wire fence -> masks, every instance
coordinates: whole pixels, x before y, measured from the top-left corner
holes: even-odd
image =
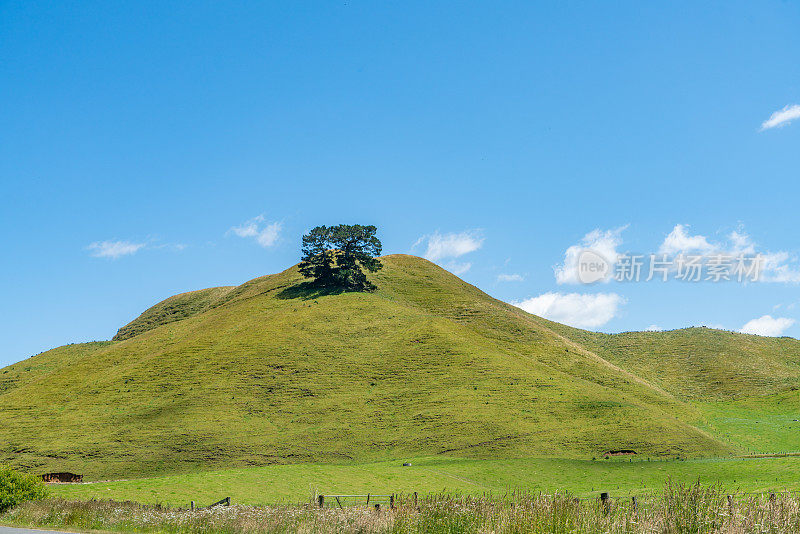
[[[662,506],[665,499],[665,493],[647,493],[623,496],[614,496],[609,492],[601,492],[593,496],[576,497],[566,493],[547,494],[539,492],[516,491],[503,494],[486,493],[477,495],[400,493],[388,494],[318,494],[314,500],[320,508],[340,508],[364,506],[378,508],[417,507],[421,504],[446,498],[464,504],[478,500],[488,500],[500,504],[504,503],[509,505],[532,498],[544,498],[556,500],[568,499],[578,505],[596,505],[609,509],[624,509],[628,511],[646,511]],[[800,502],[800,490],[794,491],[744,492],[740,491],[731,493],[715,492],[721,503],[732,509],[738,504],[746,501],[767,504],[782,499],[794,499]]]
[[[320,508],[340,508],[360,506],[373,507],[379,509],[382,507],[393,509],[395,505],[396,494],[349,494],[345,495],[331,494],[325,495],[318,495],[315,500]]]

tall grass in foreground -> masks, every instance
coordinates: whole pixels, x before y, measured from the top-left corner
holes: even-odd
[[[578,500],[567,494],[546,495],[519,493],[502,496],[475,497],[440,494],[421,498],[415,507],[413,498],[399,497],[395,510],[354,507],[320,509],[313,505],[259,507],[237,506],[192,511],[109,501],[72,502],[61,500],[42,500],[23,504],[0,516],[0,521],[18,525],[127,532],[206,533],[268,533],[291,532],[314,533],[542,533],[661,533],[665,534],[742,533],[800,533],[800,499],[799,495],[783,494],[771,499],[766,495],[738,495],[729,501],[725,493],[716,487],[668,485],[662,495],[639,499],[635,506],[628,500],[612,502],[609,509],[596,500]]]

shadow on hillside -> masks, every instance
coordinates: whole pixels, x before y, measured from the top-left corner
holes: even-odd
[[[285,288],[276,294],[276,298],[288,300],[292,299],[311,300],[323,296],[342,294],[344,290],[340,288],[324,288],[316,286],[311,281],[307,281]]]

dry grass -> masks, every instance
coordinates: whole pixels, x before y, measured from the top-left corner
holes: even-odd
[[[412,497],[398,497],[396,510],[355,507],[318,509],[315,505],[258,507],[236,506],[193,511],[108,501],[71,502],[62,500],[49,500],[26,503],[1,516],[0,520],[18,525],[127,532],[208,533],[264,533],[287,532],[330,533],[358,532],[363,533],[415,532],[432,533],[626,533],[695,534],[795,533],[800,531],[800,498],[797,494],[767,495],[737,495],[729,502],[726,494],[716,487],[668,485],[662,495],[639,499],[635,508],[630,500],[613,502],[609,511],[598,500],[578,500],[567,494],[520,494],[474,497],[442,494],[421,498],[416,507]]]

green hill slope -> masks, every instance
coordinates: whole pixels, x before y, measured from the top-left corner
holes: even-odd
[[[385,268],[371,277],[380,289],[374,293],[319,294],[305,289],[296,268],[253,280],[235,288],[216,288],[177,296],[158,304],[121,330],[113,342],[62,347],[0,370],[0,460],[43,470],[72,470],[96,478],[188,471],[196,468],[310,461],[376,460],[427,455],[514,457],[536,456],[593,457],[611,449],[633,449],[645,455],[725,455],[735,449],[692,425],[702,415],[659,375],[621,367],[632,363],[599,342],[600,336],[556,325],[496,300],[431,263],[412,256],[396,255],[383,258]]]
[[[222,303],[227,294],[235,287],[227,286],[194,291],[173,296],[148,309],[135,320],[119,329],[118,333],[114,336],[113,341],[121,341],[135,336],[161,325],[188,318],[203,312]]]
[[[703,327],[661,332],[629,332],[611,335],[585,331],[539,319],[548,324],[550,328],[617,365],[643,378],[696,408],[701,414],[693,423],[740,452],[753,454],[798,453],[800,449],[800,342],[792,338],[776,338],[742,334]]]
[[[744,334],[702,327],[660,332],[629,332],[611,335],[584,331],[552,323],[553,329],[617,365],[630,371],[680,398],[705,401],[738,399],[779,393],[800,386],[800,341],[789,337],[778,338]]]

